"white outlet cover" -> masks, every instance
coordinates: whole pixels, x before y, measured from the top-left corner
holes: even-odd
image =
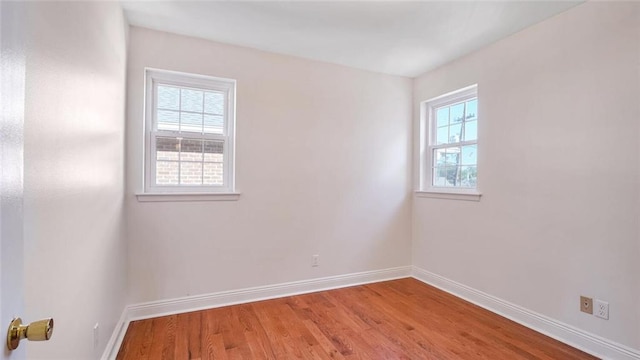
[[[609,303],[601,300],[595,299],[593,312],[594,316],[607,320],[609,319]]]

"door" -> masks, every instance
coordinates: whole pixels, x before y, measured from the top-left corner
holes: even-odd
[[[22,359],[26,357],[24,345],[9,353],[6,344],[6,332],[12,317],[23,315],[24,276],[23,251],[23,219],[22,215],[23,193],[23,158],[24,140],[23,136],[25,80],[25,58],[23,44],[24,29],[22,27],[24,16],[24,6],[19,3],[0,1],[0,8],[0,117],[0,270],[0,330],[2,345],[0,359]]]

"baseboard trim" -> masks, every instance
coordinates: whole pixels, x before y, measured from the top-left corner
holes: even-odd
[[[511,320],[581,350],[603,359],[630,360],[640,360],[640,351],[636,350],[569,325],[509,302],[420,268],[413,266],[412,276],[419,280]]]
[[[137,304],[126,306],[120,319],[102,356],[101,360],[108,360],[115,359],[123,340],[128,326],[131,321],[226,306],[302,294],[370,283],[410,277],[412,273],[412,266],[399,267],[312,279],[285,283],[198,295]]]
[[[126,306],[120,317],[108,342],[102,355],[101,360],[116,359],[117,354],[121,345],[129,325],[130,321],[127,317],[127,308]]]

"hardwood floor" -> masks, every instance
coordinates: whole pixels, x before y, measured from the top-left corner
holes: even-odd
[[[332,359],[563,359],[596,359],[589,355],[416,280],[409,278],[384,282],[188,313],[132,322],[116,359]]]

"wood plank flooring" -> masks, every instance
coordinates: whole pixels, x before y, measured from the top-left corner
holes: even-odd
[[[369,360],[384,359],[555,359],[596,359],[589,355],[414,279],[403,279],[207,310],[131,322],[116,359],[365,359]]]

